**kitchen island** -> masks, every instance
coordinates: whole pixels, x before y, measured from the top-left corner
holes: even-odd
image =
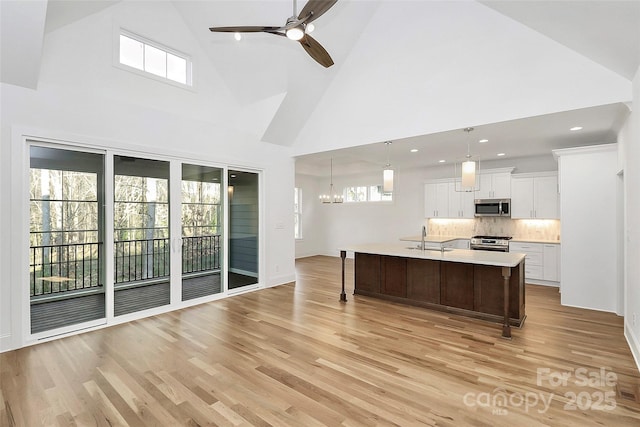
[[[502,337],[511,338],[511,325],[521,327],[525,319],[524,254],[456,249],[422,250],[402,244],[371,244],[350,246],[340,250],[342,261],[342,286],[341,301],[346,301],[344,286],[346,252],[353,252],[355,260],[354,294],[386,299],[392,301],[460,314],[492,321],[501,321],[503,325]]]

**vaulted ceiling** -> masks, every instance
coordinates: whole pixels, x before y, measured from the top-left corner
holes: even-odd
[[[282,25],[292,13],[292,2],[279,0],[205,1],[176,0],[169,2],[188,27],[240,105],[248,111],[260,109],[265,117],[261,130],[263,142],[292,147],[301,164],[324,160],[327,154],[339,158],[342,153],[346,162],[366,157],[366,146],[373,143],[374,151],[385,140],[394,140],[398,158],[409,143],[431,150],[432,157],[446,157],[467,144],[460,128],[474,126],[490,135],[503,146],[489,146],[487,153],[508,150],[513,156],[532,155],[577,143],[574,135],[566,136],[566,123],[588,123],[579,143],[587,144],[610,142],[627,112],[624,102],[630,100],[630,82],[640,63],[640,1],[410,1],[341,0],[317,21],[314,36],[332,56],[336,64],[327,70],[312,60],[296,42],[266,34],[246,34],[238,43],[231,34],[210,33],[209,26],[244,25]],[[115,1],[35,0],[28,2],[2,1],[2,81],[36,89],[43,36],[122,2]],[[527,144],[515,142],[520,128]]]

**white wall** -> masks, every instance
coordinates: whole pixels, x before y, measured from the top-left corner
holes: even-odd
[[[24,257],[19,250],[28,234],[28,219],[23,218],[28,188],[24,178],[26,169],[24,135],[28,135],[122,150],[133,150],[141,155],[177,156],[193,163],[202,162],[264,171],[263,209],[264,247],[263,284],[269,286],[295,280],[292,205],[293,191],[281,191],[294,187],[294,164],[289,148],[260,142],[260,131],[251,127],[251,117],[245,116],[232,97],[170,3],[166,2],[124,2],[47,34],[45,38],[41,72],[37,91],[2,83],[0,173],[0,200],[4,200],[0,208],[0,351],[21,346],[28,332],[22,300],[27,288],[24,278],[29,267],[21,263]],[[193,55],[196,83],[193,90],[179,88],[140,76],[113,66],[114,32],[119,26]],[[199,79],[198,75],[207,75],[207,79]]]
[[[610,144],[603,146],[598,146],[555,151],[559,154],[559,173],[561,216],[561,234],[562,238],[561,253],[562,266],[561,271],[561,304],[566,305],[615,312],[617,307],[617,252],[616,221],[617,145]]]
[[[640,370],[640,262],[640,219],[640,175],[640,66],[633,80],[633,110],[621,133],[625,156],[623,160],[625,195],[625,218],[626,222],[625,237],[625,247],[626,251],[625,264],[625,335],[632,351],[637,365]]]

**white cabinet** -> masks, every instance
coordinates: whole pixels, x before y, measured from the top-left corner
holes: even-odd
[[[448,213],[450,218],[474,218],[474,213],[475,209],[474,204],[474,193],[470,192],[456,191],[456,187],[460,191],[460,180],[455,180],[450,182],[449,183],[449,194]]]
[[[424,202],[425,208],[425,218],[436,218],[438,217],[445,218],[449,217],[449,183],[446,181],[441,182],[425,183],[425,198]]]
[[[479,199],[502,198],[511,198],[511,172],[500,172],[498,173],[481,173],[479,176],[479,189],[475,194],[475,198]]]
[[[525,281],[531,280],[535,283],[536,281],[551,282],[559,282],[559,269],[560,263],[559,259],[560,251],[559,244],[550,244],[523,242],[510,242],[509,249],[510,252],[526,254],[525,263]]]
[[[550,281],[556,281],[556,282],[560,280],[560,246],[557,244],[544,244],[543,253],[543,262],[544,270],[543,279]]]
[[[528,219],[534,218],[545,219],[555,219],[559,218],[558,199],[558,180],[556,174],[540,176],[524,175],[520,176],[513,176],[511,183],[512,192],[511,201],[511,218]]]

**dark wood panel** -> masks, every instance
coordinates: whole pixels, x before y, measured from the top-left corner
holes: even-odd
[[[472,310],[474,309],[474,291],[473,268],[473,264],[468,264],[449,262],[441,262],[441,304],[448,306]]]
[[[423,301],[438,304],[440,304],[440,261],[417,259],[407,259],[407,298],[414,300]]]
[[[503,315],[504,287],[503,288],[504,281],[501,267],[474,265],[474,310],[489,314]],[[512,269],[512,274],[510,280],[510,318],[521,319],[524,315],[524,289],[521,265]]]
[[[406,280],[406,258],[390,256],[383,256],[381,259],[381,293],[388,295],[400,297],[407,297]]]
[[[354,273],[355,277],[355,287],[354,292],[360,290],[377,293],[380,293],[380,255],[360,253],[355,253],[355,269]]]

